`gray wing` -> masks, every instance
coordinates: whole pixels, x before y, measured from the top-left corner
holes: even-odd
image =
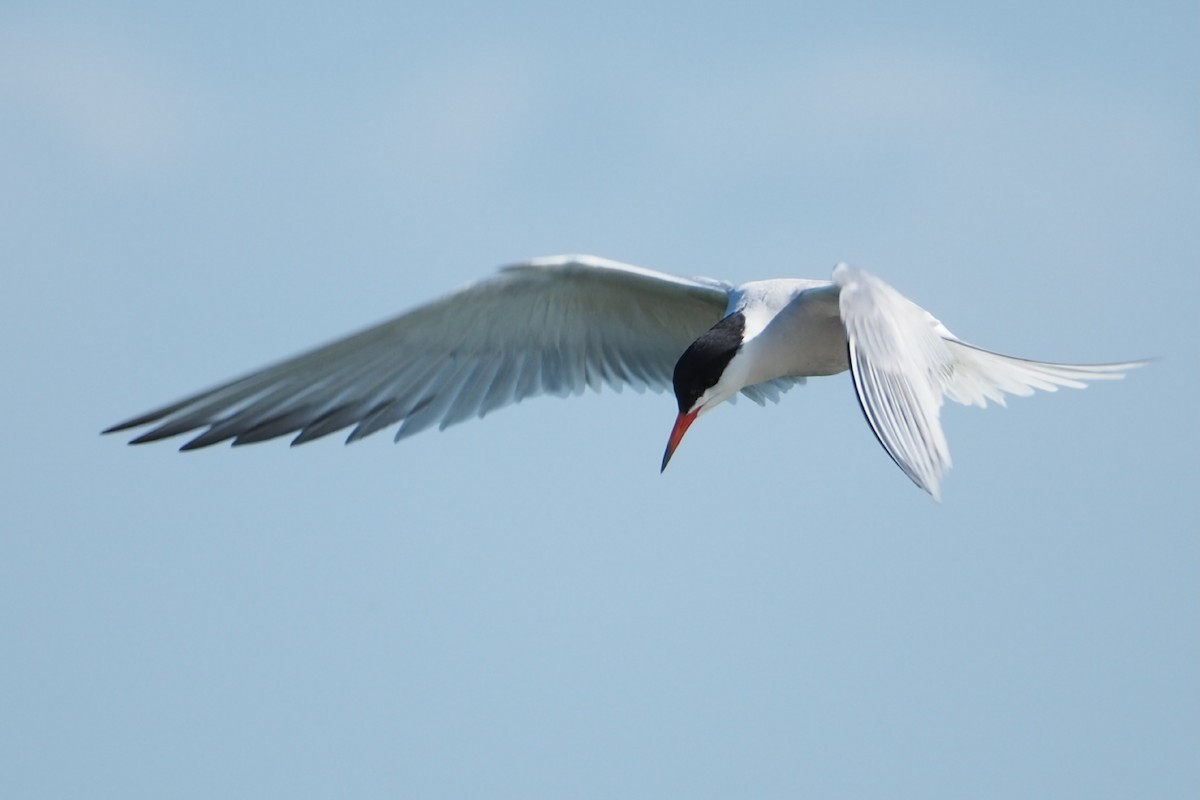
[[[683,278],[589,256],[559,256],[509,266],[493,276],[374,327],[113,426],[104,433],[157,424],[130,443],[148,442],[204,428],[181,449],[193,449],[229,440],[242,445],[296,432],[293,445],[354,425],[347,443],[398,423],[396,441],[437,423],[441,429],[538,394],[568,395],[603,386],[663,389],[670,386],[674,363],[691,342],[720,319],[726,310],[729,287],[716,281]]]
[[[1004,404],[1004,393],[1025,397],[1038,389],[1054,392],[1059,386],[1084,388],[1090,380],[1121,379],[1127,370],[1144,365],[1145,361],[1092,365],[1066,365],[1019,359],[979,349],[960,341],[935,318],[873,275],[841,263],[832,276],[840,288],[839,306],[848,341],[852,375],[862,410],[878,439],[899,467],[919,486],[940,500],[940,481],[952,462],[939,418],[944,396],[960,403],[985,406],[988,399]]]

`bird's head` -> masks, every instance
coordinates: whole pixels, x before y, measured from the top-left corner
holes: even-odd
[[[664,470],[689,427],[700,414],[724,401],[741,388],[724,379],[730,362],[742,347],[745,327],[745,316],[739,312],[724,318],[692,343],[675,364],[673,376],[673,385],[679,411],[667,444],[660,471]]]

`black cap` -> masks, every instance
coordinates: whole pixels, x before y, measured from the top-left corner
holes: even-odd
[[[680,412],[684,413],[690,411],[700,397],[719,381],[729,363],[742,346],[745,326],[745,316],[739,311],[724,318],[692,343],[675,364],[673,378],[673,385]]]

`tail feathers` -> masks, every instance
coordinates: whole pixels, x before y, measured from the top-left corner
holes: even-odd
[[[957,340],[945,340],[955,358],[953,370],[947,377],[944,389],[946,396],[957,403],[985,407],[990,400],[1004,406],[1005,395],[1028,396],[1039,390],[1054,392],[1061,386],[1080,389],[1097,380],[1115,380],[1123,378],[1126,372],[1150,363],[1144,360],[1116,363],[1088,365],[1059,364],[1022,359],[984,350]]]

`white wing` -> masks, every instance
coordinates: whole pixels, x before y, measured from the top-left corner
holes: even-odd
[[[674,363],[690,343],[724,315],[730,287],[717,281],[687,279],[589,256],[565,256],[538,259],[509,267],[497,274],[379,325],[114,426],[105,433],[159,423],[131,443],[149,442],[202,428],[207,429],[182,447],[189,450],[227,440],[239,445],[297,432],[293,445],[354,425],[348,443],[399,422],[396,441],[435,424],[443,428],[537,394],[565,395],[603,386],[670,387]]]
[[[1036,389],[1055,391],[1059,385],[1082,389],[1091,380],[1123,378],[1125,371],[1146,364],[1142,361],[1099,365],[1067,365],[1024,360],[982,350],[958,340],[938,320],[874,276],[845,264],[838,264],[832,276],[840,288],[839,306],[848,341],[852,376],[863,412],[881,444],[901,469],[919,486],[940,500],[940,480],[952,463],[939,418],[944,395],[961,404],[986,405],[988,399],[1004,404],[1004,394],[1028,396]]]
[[[954,357],[929,314],[870,274],[841,263],[834,269],[833,278],[840,288],[839,306],[848,341],[852,375],[863,412],[883,447],[907,476],[937,499],[940,479],[952,463],[939,419],[944,383],[953,371]]]

